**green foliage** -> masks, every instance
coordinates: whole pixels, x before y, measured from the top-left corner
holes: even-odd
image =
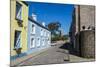
[[[59,40],[59,35],[56,35],[50,39],[53,41],[55,41]]]
[[[59,22],[52,22],[47,25],[48,29],[51,31],[52,38],[51,36],[51,41],[56,41],[63,40],[67,40],[68,38],[68,36],[67,35],[61,36],[61,30],[58,29],[62,26],[61,25]]]
[[[63,40],[67,40],[68,39],[68,35],[58,36],[60,35],[56,35],[50,39],[52,40],[50,41],[56,41]]]
[[[61,24],[58,22],[50,22],[52,23],[48,24],[48,28],[51,30],[58,30],[59,28],[60,26],[61,28]]]
[[[47,26],[49,30],[50,30],[52,35],[55,35],[58,30],[59,33],[59,27],[60,29],[61,25],[59,22],[52,22],[47,25]]]

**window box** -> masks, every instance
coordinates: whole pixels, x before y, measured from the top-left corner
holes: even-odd
[[[16,19],[20,24],[21,22],[22,24],[23,20],[16,18]]]
[[[15,47],[14,51],[15,50],[19,57],[19,53],[20,55],[21,53],[22,48],[18,48],[16,49]]]

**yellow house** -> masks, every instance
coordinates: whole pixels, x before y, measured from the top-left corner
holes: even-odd
[[[10,34],[11,39],[10,44],[11,42],[11,56],[16,56],[18,53],[19,51],[19,54],[21,49],[21,53],[25,53],[27,50],[27,33],[28,19],[28,4],[26,2],[22,1],[15,0],[11,0],[11,26],[10,24],[11,28],[10,30],[11,32],[11,36]]]

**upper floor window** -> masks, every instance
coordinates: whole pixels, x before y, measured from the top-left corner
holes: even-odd
[[[43,34],[43,29],[41,29],[41,37]]]
[[[16,19],[21,20],[22,20],[22,5],[20,3],[16,2]]]
[[[32,25],[32,33],[35,34],[35,27],[36,26]]]
[[[37,38],[37,47],[40,47],[40,38]]]
[[[44,36],[46,36],[46,31],[44,29]]]

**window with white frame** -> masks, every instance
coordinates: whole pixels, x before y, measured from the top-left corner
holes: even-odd
[[[44,29],[44,36],[46,36],[46,31]]]
[[[35,27],[33,23],[32,26],[32,34],[35,34]]]
[[[31,41],[30,48],[35,48],[35,39],[33,38],[31,38]]]
[[[50,33],[48,32],[47,36],[49,37]]]
[[[48,44],[50,44],[50,39],[48,37]]]
[[[46,40],[42,39],[42,46],[45,46],[45,41]]]
[[[45,37],[47,33],[45,30]]]
[[[21,20],[22,20],[22,5],[20,3],[16,2],[16,19]]]
[[[41,37],[43,34],[43,29],[41,29]]]
[[[37,47],[40,47],[40,38],[37,38]]]

